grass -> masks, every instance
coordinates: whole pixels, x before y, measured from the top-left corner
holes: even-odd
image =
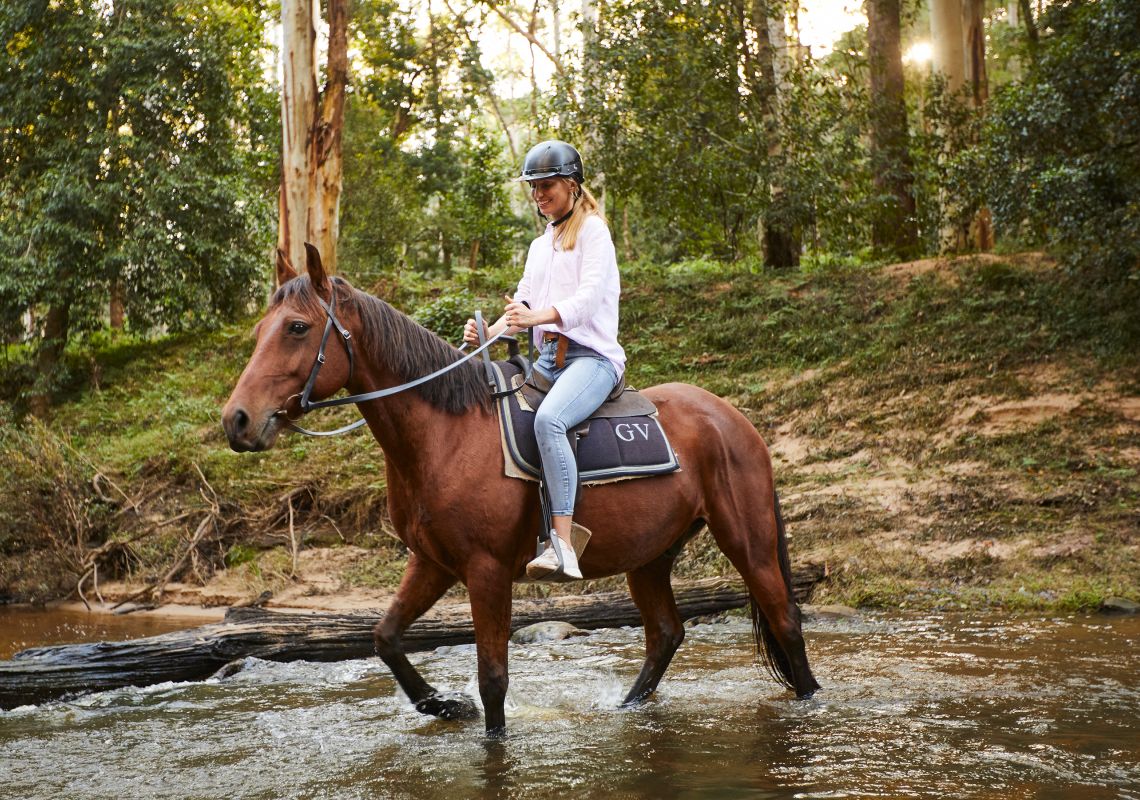
[[[623,268],[622,328],[632,386],[687,381],[729,398],[776,447],[777,479],[789,525],[793,559],[828,560],[833,572],[819,598],[855,604],[940,607],[948,603],[1063,609],[1094,608],[1106,595],[1140,596],[1133,535],[1140,510],[1137,475],[1140,429],[1105,398],[1135,395],[1140,387],[1140,283],[1104,287],[1082,284],[1044,258],[1013,255],[948,261],[927,270],[824,262],[781,274],[698,259],[673,265],[639,263]],[[362,434],[317,441],[289,437],[267,454],[230,453],[219,426],[218,414],[252,347],[250,318],[213,332],[147,341],[107,337],[69,352],[72,379],[48,426],[38,427],[1,407],[0,451],[25,465],[0,501],[0,594],[40,599],[69,590],[76,579],[58,557],[37,571],[29,554],[58,546],[60,526],[72,525],[74,547],[144,535],[115,568],[139,577],[154,572],[189,536],[213,502],[219,506],[218,553],[207,571],[233,559],[252,571],[269,532],[279,546],[292,504],[294,523],[309,541],[348,542],[375,549],[375,556],[344,577],[349,586],[394,587],[404,554],[388,543],[383,456],[373,439]],[[491,314],[514,277],[503,271],[468,275],[462,286],[407,279],[388,295],[399,306],[451,335],[475,302]],[[1072,411],[1010,428],[987,429],[984,408],[964,417],[971,404],[1025,401],[1048,391],[1090,395]],[[695,539],[676,570],[684,578],[732,572],[707,535]],[[50,490],[81,511],[82,525],[41,507]],[[351,409],[322,413],[322,428],[350,420]],[[802,441],[803,455],[783,458],[778,446],[792,438]],[[950,546],[962,542],[981,544],[959,552]]]

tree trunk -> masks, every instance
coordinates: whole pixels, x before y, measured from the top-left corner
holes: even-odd
[[[631,263],[633,259],[633,251],[631,231],[629,222],[628,205],[628,200],[622,203],[622,239],[623,261],[627,264]]]
[[[291,614],[251,608],[231,609],[222,623],[125,642],[70,645],[36,648],[20,652],[10,661],[0,663],[0,709],[41,702],[67,694],[174,681],[203,680],[237,659],[252,657],[281,662],[304,660],[325,662],[374,656],[372,631],[382,614]],[[640,614],[626,591],[571,597],[552,597],[537,601],[516,600],[510,629],[548,620],[566,621],[584,630],[641,624]],[[675,595],[682,620],[741,607],[748,603],[748,594],[738,583],[714,578],[678,588]],[[462,608],[455,612],[419,620],[401,637],[405,650],[411,652],[474,642],[474,631],[469,614]],[[793,588],[798,602],[806,602],[815,586],[827,573],[821,564],[793,569]]]
[[[54,388],[52,384],[56,376],[58,365],[67,341],[70,321],[69,317],[70,305],[65,302],[59,302],[50,306],[44,320],[44,332],[36,356],[37,381],[29,400],[30,412],[40,418],[46,417],[51,407],[51,400]]]
[[[339,231],[339,205],[343,175],[342,137],[348,68],[347,42],[348,0],[328,0],[329,37],[326,85],[321,97],[319,110],[310,133],[311,207],[308,229],[308,240],[317,245],[325,269],[335,273],[337,263],[336,250]]]
[[[112,284],[110,290],[109,315],[110,329],[119,331],[123,330],[125,322],[125,310],[124,287],[121,279],[116,279]]]
[[[963,12],[964,0],[931,0],[931,33],[933,44],[932,69],[944,77],[947,91],[953,95],[958,95],[966,84],[965,37],[963,26]],[[962,226],[951,221],[946,222],[939,233],[940,250],[944,252],[959,252],[967,246],[967,230]],[[944,220],[952,220],[957,216],[957,212],[947,197],[944,190],[940,190],[939,202],[942,206],[942,216]],[[954,154],[946,153],[942,157],[947,157]]]
[[[969,88],[975,108],[981,108],[988,99],[988,88],[985,57],[984,0],[963,0],[963,18],[965,56],[964,63],[965,68],[964,77]]]
[[[342,137],[344,104],[347,79],[347,0],[328,0],[330,31],[328,77],[323,97],[318,94],[317,79],[316,34],[319,5],[312,0],[281,0],[282,40],[281,56],[283,71],[282,94],[282,165],[279,204],[280,217],[278,247],[284,251],[295,268],[302,269],[306,261],[304,246],[306,241],[316,244],[327,269],[335,270],[342,171]]]
[[[933,58],[932,65],[935,72],[942,73],[946,80],[948,90],[952,93],[960,92],[965,84],[965,65],[964,36],[962,26],[962,0],[931,0],[930,19],[933,48]]]
[[[561,61],[561,28],[560,11],[558,5],[558,0],[552,0],[550,4],[552,19],[553,53],[556,59]]]
[[[783,156],[778,130],[777,109],[780,99],[779,84],[781,76],[787,73],[785,55],[772,40],[785,41],[784,18],[780,4],[771,0],[750,0],[749,17],[757,42],[755,66],[748,77],[752,84],[751,89],[760,104],[770,166],[779,163]],[[764,265],[776,269],[793,268],[799,264],[801,245],[798,233],[783,221],[786,203],[782,186],[773,181],[768,188],[770,199],[767,211],[760,222],[761,243]],[[777,26],[780,31],[773,36],[773,31]]]
[[[281,119],[282,125],[282,158],[279,203],[280,215],[278,245],[296,269],[303,270],[306,263],[304,245],[308,232],[308,214],[310,206],[310,178],[312,170],[309,140],[317,110],[317,81],[316,36],[317,7],[312,0],[281,0],[282,39],[281,60],[283,69]]]
[[[916,208],[912,190],[913,172],[907,138],[907,126],[901,51],[900,0],[866,0],[868,23],[868,48],[871,97],[871,150],[873,177],[878,196],[885,198],[872,223],[872,243],[877,248],[885,248],[900,256],[912,255],[917,245]]]
[[[1030,4],[1030,0],[1018,0],[1021,11],[1021,16],[1025,25],[1027,37],[1030,44],[1030,52],[1033,52],[1039,40],[1039,33],[1036,24],[1033,10]]]
[[[471,243],[469,252],[468,265],[468,269],[472,271],[476,270],[478,263],[478,259],[481,242],[479,239],[474,239]]]
[[[963,5],[966,59],[966,78],[973,104],[976,109],[981,109],[988,100],[984,22],[985,0],[964,0]],[[992,249],[994,238],[992,215],[987,207],[982,207],[976,211],[970,224],[968,233],[970,244],[974,250],[981,252]],[[1012,63],[1010,68],[1017,68]]]

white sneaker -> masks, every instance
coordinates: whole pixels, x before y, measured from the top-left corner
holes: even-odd
[[[582,577],[574,549],[561,541],[552,530],[551,535],[553,541],[557,541],[563,558],[563,565],[560,571],[558,556],[552,544],[547,544],[546,548],[542,554],[528,563],[526,571],[529,578],[536,580],[551,579],[564,576],[573,579],[581,579]]]

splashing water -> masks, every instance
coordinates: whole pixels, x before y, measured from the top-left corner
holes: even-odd
[[[809,655],[823,691],[802,702],[780,689],[753,663],[750,633],[744,620],[692,628],[655,698],[635,710],[617,707],[642,664],[642,635],[639,629],[610,629],[556,643],[510,646],[509,738],[499,743],[484,739],[481,722],[443,722],[415,713],[378,658],[329,664],[251,661],[233,678],[110,691],[64,702],[0,712],[0,797],[391,798],[542,797],[1027,797],[1140,798],[1140,670],[1133,655],[1140,635],[1138,618],[923,615],[817,622],[808,627]],[[475,647],[462,645],[411,657],[433,685],[477,696]]]

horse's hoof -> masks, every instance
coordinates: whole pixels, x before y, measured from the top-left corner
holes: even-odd
[[[472,698],[462,693],[456,692],[436,693],[424,699],[415,704],[415,709],[421,713],[430,715],[447,720],[463,720],[479,718],[479,711]]]

